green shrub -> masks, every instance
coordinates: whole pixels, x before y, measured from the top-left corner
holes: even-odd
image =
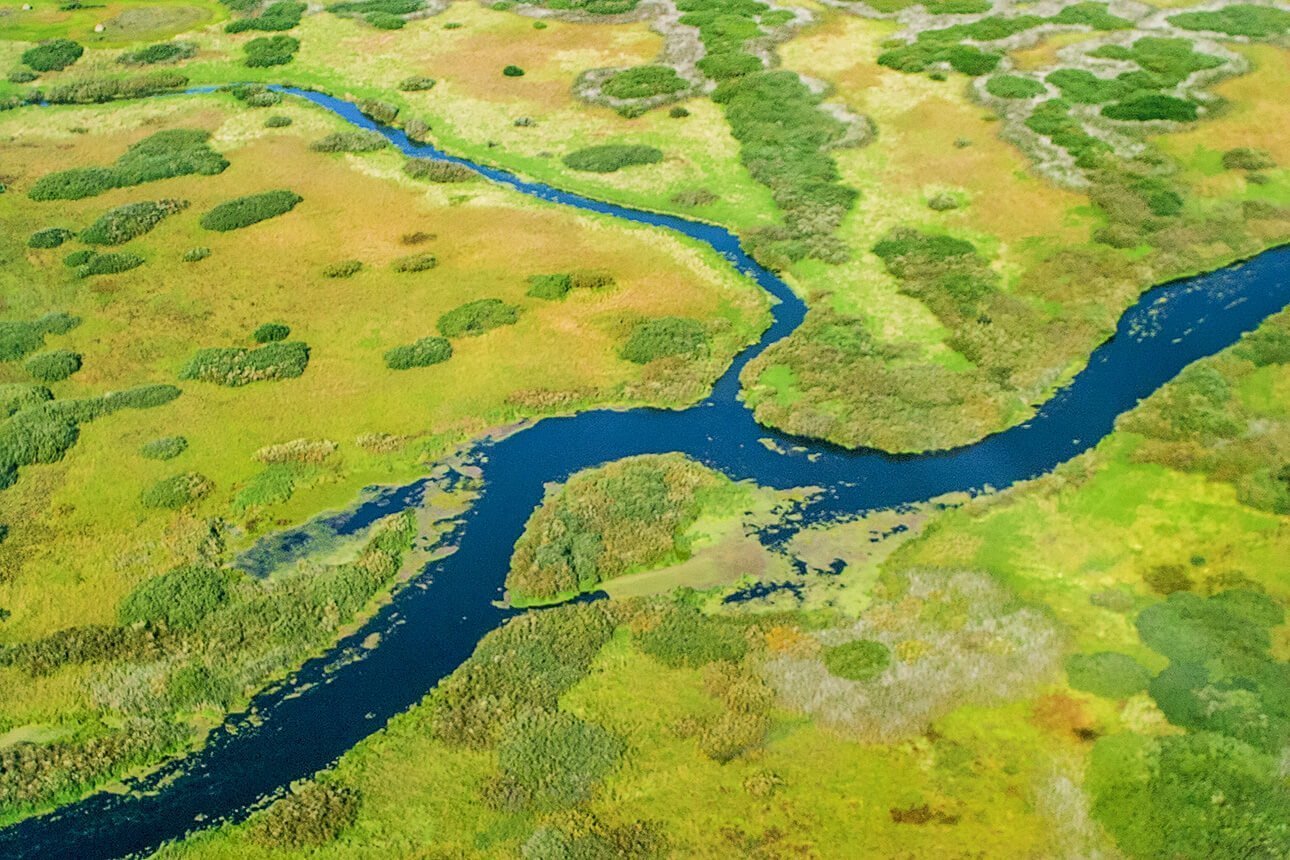
[[[303,374],[309,360],[309,348],[302,342],[277,341],[252,349],[234,347],[200,349],[180,372],[180,379],[205,381],[231,387],[236,387],[259,381],[273,381],[298,377]]]
[[[428,366],[448,360],[452,354],[452,344],[445,338],[432,336],[419,339],[410,345],[400,345],[389,350],[384,354],[385,363],[390,369],[399,370]]]
[[[126,204],[110,210],[101,216],[80,234],[80,241],[94,245],[119,245],[147,233],[168,216],[184,210],[189,206],[187,201],[169,199],[153,202],[149,201]]]
[[[1066,660],[1066,669],[1070,685],[1076,689],[1111,699],[1123,699],[1145,690],[1153,674],[1130,656],[1115,652],[1098,652],[1089,654],[1073,654]]]
[[[379,29],[392,30],[402,29],[406,23],[405,19],[400,16],[382,12],[370,12],[363,16],[364,20],[370,25]]]
[[[570,274],[558,274],[534,275],[528,277],[529,288],[525,294],[531,297],[552,300],[563,299],[572,288],[572,279]]]
[[[212,483],[205,477],[195,472],[187,472],[159,480],[141,492],[140,500],[143,507],[151,509],[177,510],[202,499],[209,494],[213,487]]]
[[[620,353],[625,360],[638,364],[645,364],[660,358],[679,356],[698,358],[708,354],[709,337],[702,323],[691,319],[675,317],[663,317],[640,322],[633,329]]]
[[[398,106],[390,103],[374,99],[363,99],[357,102],[357,106],[362,113],[377,122],[386,125],[392,124],[398,116],[400,110]]]
[[[1224,152],[1222,156],[1222,163],[1225,169],[1232,170],[1244,170],[1251,171],[1268,170],[1276,167],[1276,163],[1266,151],[1245,147],[1239,147]]]
[[[81,355],[65,348],[37,354],[28,358],[24,363],[24,369],[36,380],[48,383],[63,381],[79,370],[83,364]]]
[[[248,826],[252,841],[268,850],[299,849],[325,845],[333,841],[356,821],[361,803],[360,795],[354,789],[329,783],[312,781],[302,786],[294,786],[289,794],[277,800],[263,812],[253,818]]]
[[[1043,93],[1047,90],[1042,83],[1031,78],[1009,74],[991,76],[986,83],[986,90],[996,97],[1012,99],[1028,99]]]
[[[53,394],[47,387],[22,383],[0,383],[0,419],[4,419],[26,408],[38,406],[53,399]]]
[[[122,54],[117,58],[117,62],[125,65],[138,66],[179,62],[194,57],[197,51],[197,46],[190,42],[169,42],[151,45],[145,48]]]
[[[392,270],[399,273],[416,273],[431,270],[437,266],[437,259],[433,254],[426,252],[397,258],[392,262]]]
[[[572,714],[556,711],[534,711],[505,726],[498,748],[498,763],[509,808],[549,809],[571,806],[587,800],[599,782],[613,770],[627,748],[623,741],[599,726],[582,720]]]
[[[139,450],[140,455],[146,459],[163,461],[173,459],[188,449],[188,442],[184,436],[167,436],[155,439],[143,444]]]
[[[311,143],[310,149],[317,152],[326,152],[330,153],[341,152],[370,152],[379,150],[388,145],[387,139],[376,131],[361,129],[333,133]]]
[[[8,321],[0,320],[0,362],[14,361],[40,348],[44,343],[44,337],[49,334],[65,334],[81,323],[79,318],[64,312],[53,312],[31,321]]]
[[[450,162],[419,158],[408,158],[404,164],[404,173],[413,178],[442,183],[471,181],[479,178],[479,174],[466,166]]]
[[[1064,7],[1052,20],[1056,23],[1067,25],[1083,25],[1099,31],[1110,31],[1130,29],[1134,26],[1133,22],[1109,13],[1107,3],[1083,2]]]
[[[64,257],[63,262],[64,266],[75,269],[90,262],[98,253],[91,249],[79,249],[70,253]]]
[[[671,108],[668,113],[669,117],[678,119],[690,116],[690,112],[684,107],[678,105]]]
[[[276,114],[268,117],[265,121],[265,127],[272,128],[282,128],[290,126],[293,121],[291,117],[279,114]]]
[[[437,328],[444,337],[477,336],[496,328],[517,323],[519,316],[519,307],[507,304],[499,299],[481,299],[466,303],[441,315],[437,322]]]
[[[96,254],[85,263],[77,268],[76,272],[77,276],[82,278],[100,275],[118,274],[136,268],[145,262],[141,256],[128,252],[113,252],[115,253]]]
[[[166,70],[121,78],[113,77],[101,77],[78,79],[49,88],[43,92],[45,101],[51,104],[97,104],[119,99],[138,99],[161,93],[183,89],[188,83],[188,77],[176,71]]]
[[[615,74],[605,81],[601,88],[603,94],[614,98],[625,99],[639,99],[678,93],[688,88],[688,82],[679,76],[672,66],[650,65],[628,69]]]
[[[1290,332],[1283,328],[1266,325],[1245,335],[1234,350],[1235,354],[1260,367],[1281,364],[1290,364]]]
[[[225,574],[221,570],[199,565],[184,565],[142,582],[123,599],[118,611],[119,622],[126,627],[136,624],[160,625],[178,629],[195,629],[205,617],[220,607],[229,598]]]
[[[306,3],[289,0],[279,0],[265,7],[259,15],[234,20],[225,25],[225,33],[238,33],[252,30],[259,31],[286,31],[298,25],[307,7]]]
[[[525,73],[523,69],[514,65],[508,65],[503,68],[502,75],[509,77],[519,77],[524,75]]]
[[[255,341],[260,344],[285,340],[290,335],[291,331],[290,327],[282,323],[274,322],[259,325],[254,331],[252,336]]]
[[[25,65],[39,72],[59,71],[75,63],[84,53],[84,47],[74,41],[59,38],[45,41],[25,51],[21,58]]]
[[[209,247],[198,246],[186,250],[182,256],[182,261],[188,263],[198,262],[207,258],[211,255],[211,251]]]
[[[323,269],[323,274],[325,278],[338,279],[349,278],[361,271],[363,267],[363,263],[359,260],[351,259],[330,264]]]
[[[929,198],[927,202],[928,209],[939,212],[954,210],[960,208],[960,202],[954,195],[946,193],[938,193]]]
[[[24,67],[17,67],[8,72],[7,79],[10,83],[19,84],[29,83],[38,79],[39,75],[35,72]]]
[[[228,87],[227,91],[237,99],[249,106],[257,108],[274,106],[282,102],[284,96],[281,92],[273,90],[262,84],[236,84]]]
[[[47,228],[34,232],[28,239],[28,247],[36,249],[50,249],[59,247],[75,235],[72,231],[65,228]]]
[[[830,674],[853,681],[868,681],[883,673],[891,662],[891,651],[882,643],[872,640],[856,640],[828,648],[823,652],[823,661]]]
[[[1152,121],[1161,120],[1181,122],[1188,122],[1196,119],[1198,106],[1195,102],[1162,94],[1143,94],[1109,105],[1102,109],[1102,114],[1108,118],[1125,121]]]
[[[129,187],[152,181],[188,175],[216,175],[228,166],[227,160],[209,148],[209,132],[195,129],[173,129],[158,132],[133,145],[110,167],[75,168],[44,176],[32,186],[28,196],[36,201],[71,200],[94,196],[115,188]]]
[[[1187,30],[1209,31],[1254,38],[1266,38],[1290,32],[1290,12],[1274,6],[1246,4],[1235,4],[1208,11],[1184,12],[1167,18],[1170,23]]]
[[[366,15],[372,13],[381,13],[389,15],[405,15],[421,10],[424,6],[423,0],[350,0],[346,2],[342,2],[331,4],[327,7],[329,11],[335,14],[355,14]]]
[[[253,39],[244,45],[245,65],[252,68],[269,67],[288,64],[292,60],[301,43],[293,37],[279,35]]]
[[[606,144],[582,148],[567,154],[563,159],[564,164],[572,169],[587,172],[607,173],[616,171],[626,167],[658,163],[663,160],[663,153],[655,147],[644,145]]]
[[[398,85],[398,90],[406,92],[424,91],[432,89],[436,83],[435,79],[425,76],[413,76],[403,79]]]
[[[209,230],[224,232],[243,228],[286,213],[292,210],[303,198],[289,190],[275,190],[237,198],[218,205],[203,215],[200,221],[202,227]]]
[[[747,643],[740,628],[722,619],[705,616],[697,610],[683,605],[671,605],[657,624],[636,636],[635,640],[642,651],[673,667],[685,666],[696,667],[718,661],[740,662],[747,650]]]

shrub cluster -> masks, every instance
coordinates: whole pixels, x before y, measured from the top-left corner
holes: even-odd
[[[118,274],[136,268],[145,262],[141,256],[128,252],[115,252],[111,253],[93,253],[80,265],[76,267],[76,276],[82,278],[100,275]]]
[[[195,472],[187,472],[174,475],[157,481],[143,491],[140,496],[140,501],[143,507],[152,509],[178,510],[207,496],[213,488],[213,484],[204,476]]]
[[[503,68],[502,73],[504,76],[511,77],[519,77],[524,76],[525,72],[522,68],[515,65],[508,65]]]
[[[65,380],[78,371],[82,365],[82,358],[80,354],[66,349],[59,349],[36,354],[28,358],[24,363],[24,368],[30,376],[41,382],[51,383]]]
[[[266,446],[256,451],[253,456],[256,461],[267,464],[299,463],[313,465],[319,465],[326,461],[339,447],[335,442],[324,439],[313,439],[299,438],[287,442]]]
[[[265,7],[257,16],[235,19],[225,26],[226,33],[238,33],[248,31],[287,31],[298,25],[307,7],[306,3],[289,0],[278,0]]]
[[[228,87],[227,91],[238,100],[251,107],[258,108],[275,106],[283,101],[283,95],[280,91],[274,90],[263,84],[236,84]]]
[[[1266,170],[1276,167],[1276,163],[1266,151],[1245,147],[1239,147],[1224,152],[1221,159],[1224,169],[1253,171]]]
[[[480,299],[463,304],[442,314],[437,321],[437,330],[445,337],[478,336],[498,327],[515,324],[518,320],[520,311],[517,306],[509,305],[499,299]]]
[[[396,258],[392,264],[393,271],[400,273],[414,273],[427,271],[437,267],[437,259],[433,254],[426,252]]]
[[[31,407],[38,406],[53,399],[53,395],[48,387],[22,383],[0,383],[0,419],[5,419],[19,411]]]
[[[84,53],[83,46],[71,40],[59,38],[44,41],[24,52],[21,59],[25,65],[39,72],[59,71],[75,63]]]
[[[676,317],[663,317],[639,322],[632,330],[620,353],[623,359],[638,364],[646,364],[657,359],[678,356],[695,358],[705,356],[709,348],[709,337],[702,323],[692,319]]]
[[[292,125],[292,118],[287,115],[276,114],[268,117],[265,121],[265,127],[270,128],[283,128]]]
[[[327,278],[336,279],[342,279],[351,277],[361,271],[363,267],[362,261],[355,259],[350,259],[332,263],[323,268],[323,276]]]
[[[419,158],[408,158],[404,164],[404,172],[412,178],[441,183],[449,183],[469,181],[480,178],[478,174],[473,170],[463,165],[451,162]]]
[[[198,246],[186,249],[181,258],[183,262],[190,263],[199,262],[209,257],[211,253],[210,247]]]
[[[1031,78],[1018,75],[1006,74],[992,76],[986,81],[986,88],[989,93],[999,98],[1018,99],[1028,99],[1043,94],[1046,90],[1042,83]]]
[[[1185,12],[1169,17],[1169,22],[1183,29],[1224,33],[1230,35],[1257,38],[1267,38],[1290,32],[1290,12],[1278,7],[1249,4],[1232,4],[1208,11]]]
[[[188,201],[168,199],[159,201],[144,201],[122,205],[106,212],[80,234],[80,241],[94,245],[117,245],[122,244],[148,232],[168,216],[184,210],[189,206]]]
[[[0,320],[0,362],[14,361],[42,347],[47,334],[65,334],[81,323],[79,318],[64,312],[53,312],[31,321],[16,320],[12,321]]]
[[[366,23],[377,28],[390,30],[401,29],[405,24],[406,16],[424,8],[424,0],[351,0],[329,5],[328,10],[335,14],[361,17]]]
[[[134,66],[162,64],[179,62],[197,55],[197,46],[192,42],[168,42],[155,44],[139,50],[124,53],[117,58],[118,63]]]
[[[747,652],[747,643],[742,627],[730,619],[705,615],[692,607],[678,603],[668,605],[660,617],[651,625],[634,635],[635,642],[642,650],[671,667],[697,667],[719,661],[738,663]]]
[[[203,215],[200,221],[202,227],[209,230],[225,232],[246,227],[291,211],[303,198],[289,190],[274,190],[232,199],[216,206]]]
[[[565,165],[572,169],[587,172],[607,173],[633,166],[660,163],[663,159],[663,152],[649,145],[603,144],[583,148],[566,154],[562,159]]]
[[[383,125],[391,125],[396,119],[400,110],[398,106],[387,102],[369,98],[358,101],[357,106],[364,115]]]
[[[289,36],[278,36],[255,38],[244,45],[245,65],[252,68],[279,66],[291,62],[300,45],[299,40]]]
[[[836,676],[854,681],[867,681],[878,676],[887,669],[891,661],[891,652],[883,643],[874,640],[858,639],[828,648],[823,653],[824,664],[830,673]]]
[[[209,132],[195,129],[174,129],[158,132],[133,145],[110,167],[76,168],[46,175],[36,182],[29,192],[29,198],[39,201],[79,199],[98,195],[112,189],[133,186],[152,181],[194,174],[213,175],[222,172],[229,162],[209,147]]]
[[[389,144],[386,138],[378,132],[361,129],[333,133],[311,143],[310,149],[317,152],[370,152],[380,150]]]
[[[565,298],[574,289],[599,289],[613,286],[615,281],[612,275],[602,270],[579,270],[574,272],[564,273],[531,275],[528,279],[529,287],[525,295],[548,300],[559,300]]]
[[[259,326],[254,330],[252,337],[254,341],[261,344],[285,340],[290,335],[291,331],[290,327],[285,324],[277,322],[269,322]]]
[[[425,367],[446,361],[452,356],[452,344],[445,338],[432,336],[419,339],[412,344],[397,346],[387,351],[384,356],[385,363],[390,369],[403,370],[418,367]]]
[[[425,76],[412,76],[402,80],[398,85],[398,90],[406,92],[425,91],[433,88],[437,82],[436,79]]]
[[[602,94],[619,99],[639,99],[678,93],[688,88],[688,82],[679,76],[673,67],[662,65],[649,65],[624,70],[615,74],[604,82],[601,88]]]
[[[587,800],[598,783],[614,769],[627,747],[623,741],[601,727],[565,712],[542,710],[525,714],[505,726],[497,749],[500,783],[492,792],[503,799],[503,808],[541,810],[572,806]]]
[[[334,784],[311,781],[301,786],[293,786],[289,793],[276,801],[253,819],[249,827],[252,840],[266,849],[274,850],[307,848],[321,846],[333,841],[356,821],[361,803],[360,796],[354,789]]]
[[[188,440],[182,436],[164,436],[145,443],[139,449],[140,455],[146,459],[163,461],[173,459],[188,449]]]
[[[50,249],[59,247],[75,235],[70,229],[57,228],[47,228],[34,232],[28,239],[27,246],[34,249]]]
[[[212,612],[221,606],[228,598],[227,576],[222,571],[209,567],[197,565],[184,565],[145,580],[133,589],[122,601],[118,610],[119,621],[124,627],[137,624],[160,625],[176,629],[194,629]],[[159,506],[170,507],[180,506],[167,504]]]
[[[309,347],[301,342],[279,341],[267,343],[255,349],[237,347],[209,348],[199,350],[180,372],[180,379],[205,381],[231,387],[236,387],[259,381],[273,381],[298,377],[303,374],[309,360]]]
[[[181,89],[187,86],[188,78],[179,72],[167,70],[121,78],[90,78],[73,81],[50,88],[42,93],[45,101],[51,104],[96,104],[121,99],[136,99]]]

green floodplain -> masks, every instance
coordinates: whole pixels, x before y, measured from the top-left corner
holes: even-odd
[[[289,0],[0,0],[0,772],[0,827],[52,810],[197,747],[224,717],[353,630],[440,553],[479,490],[477,474],[452,456],[463,443],[524,421],[600,407],[690,406],[769,322],[769,299],[707,247],[674,234],[528,198],[448,163],[404,158],[381,138],[262,84],[308,87],[356,101],[367,116],[461,156],[598,199],[722,224],[807,303],[806,322],[744,367],[740,395],[762,424],[812,440],[907,454],[955,447],[1021,423],[1076,373],[1148,286],[1246,258],[1290,239],[1290,7],[1277,2],[1018,2],[1014,0],[358,0],[317,5]],[[511,552],[505,598],[526,611],[481,640],[473,656],[406,713],[242,822],[209,828],[162,848],[156,857],[663,858],[1283,858],[1290,855],[1290,318],[1285,311],[1219,354],[1196,363],[1119,419],[1111,436],[1054,472],[1005,490],[811,525],[772,549],[756,533],[814,493],[741,483],[675,452],[603,463],[549,486]],[[231,565],[255,540],[349,505],[364,488],[429,476],[425,502],[255,579]],[[793,579],[801,588],[729,604],[735,590]]]

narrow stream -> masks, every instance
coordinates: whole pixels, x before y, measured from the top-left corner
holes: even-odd
[[[548,481],[560,481],[582,468],[631,455],[680,451],[735,478],[778,488],[816,486],[824,492],[802,511],[805,522],[929,499],[950,491],[1001,488],[1043,474],[1096,444],[1111,431],[1115,419],[1195,360],[1219,351],[1290,303],[1290,247],[1275,248],[1239,265],[1151,289],[1122,316],[1115,335],[1094,352],[1087,367],[1026,423],[956,450],[898,457],[868,450],[851,451],[781,434],[756,424],[738,398],[738,374],[750,358],[800,325],[806,309],[784,282],[743,253],[734,234],[713,225],[620,207],[560,191],[408,141],[402,131],[378,125],[348,102],[314,92],[280,88],[337,114],[357,127],[378,130],[407,155],[460,163],[503,185],[545,200],[676,231],[708,244],[775,298],[774,322],[758,343],[741,352],[704,401],[688,410],[600,410],[544,420],[505,439],[478,443],[473,454],[484,471],[484,489],[451,538],[458,551],[434,563],[359,630],[327,654],[307,663],[288,683],[259,695],[253,702],[254,721],[233,715],[202,749],[131,784],[133,794],[100,793],[0,831],[0,857],[105,859],[145,851],[221,819],[240,819],[261,797],[321,769],[416,702],[470,655],[479,639],[509,615],[491,604],[500,597],[512,547]],[[351,532],[420,500],[426,481],[379,492],[332,521],[335,529]],[[300,552],[307,544],[298,530],[269,539]],[[372,633],[381,633],[380,646],[365,652],[358,645]]]

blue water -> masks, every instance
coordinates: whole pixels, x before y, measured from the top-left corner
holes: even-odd
[[[496,606],[513,544],[548,483],[588,466],[635,454],[681,451],[731,476],[779,488],[818,486],[825,492],[802,511],[806,521],[925,500],[947,492],[1002,487],[1042,474],[1090,447],[1112,430],[1114,419],[1197,359],[1217,352],[1290,303],[1290,247],[1269,251],[1243,264],[1153,289],[1123,315],[1114,337],[1094,351],[1087,368],[1025,424],[956,450],[907,457],[842,449],[780,434],[757,425],[738,399],[738,371],[766,345],[789,334],[802,320],[806,309],[781,280],[746,256],[732,233],[715,226],[616,206],[559,191],[410,142],[402,132],[377,125],[347,102],[312,92],[284,89],[336,113],[357,126],[380,131],[406,154],[464,164],[496,182],[547,200],[683,233],[711,246],[778,300],[772,325],[757,344],[741,353],[702,403],[682,411],[647,409],[595,411],[544,420],[509,437],[476,446],[485,481],[481,494],[450,538],[459,551],[430,565],[421,577],[330,653],[307,663],[290,682],[255,698],[253,726],[243,714],[230,719],[199,752],[132,783],[135,795],[99,794],[0,831],[0,856],[18,858],[110,858],[148,850],[221,818],[239,819],[262,797],[321,769],[415,702],[470,654],[479,638],[508,616]],[[339,533],[352,531],[419,498],[422,482],[378,493],[345,513],[327,518],[327,528]],[[275,538],[274,553],[302,551],[308,535],[298,530]],[[358,644],[374,631],[382,634],[379,647],[364,653]],[[767,437],[787,451],[802,445],[804,451],[777,454],[758,441]]]

